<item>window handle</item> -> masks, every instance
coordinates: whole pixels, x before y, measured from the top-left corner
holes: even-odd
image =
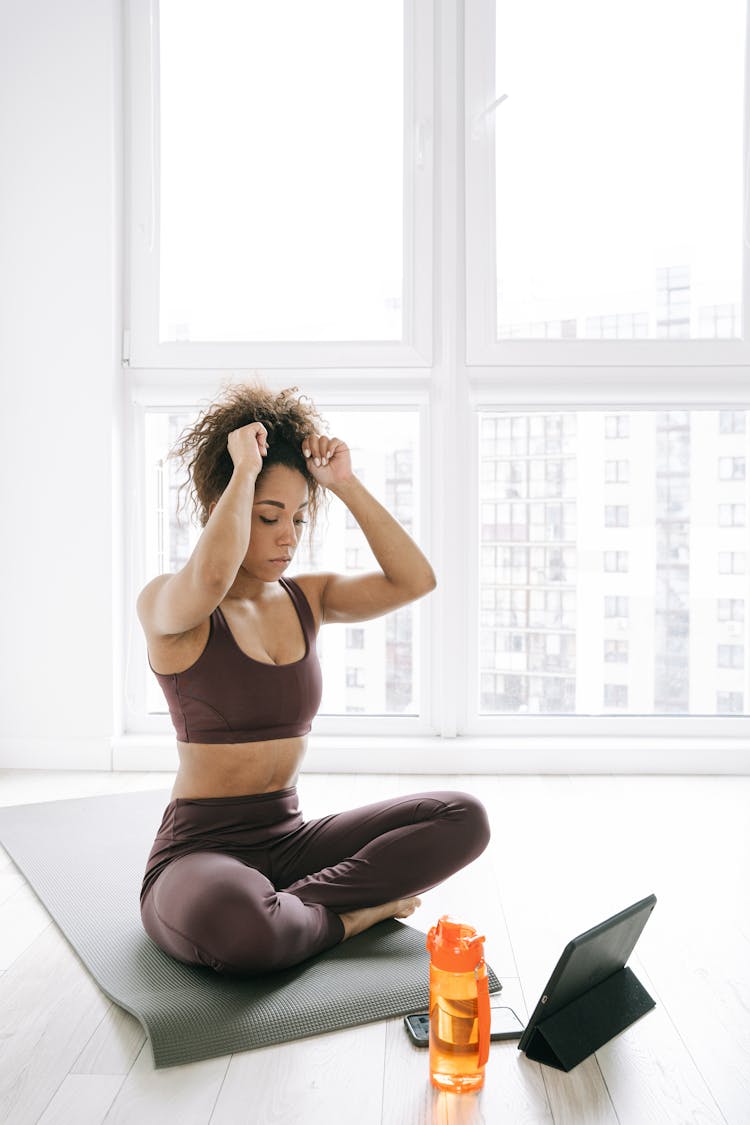
[[[509,94],[503,94],[494,101],[481,112],[474,120],[472,128],[472,139],[477,140],[481,139],[482,132],[487,118],[496,111],[500,104],[508,98]]]
[[[432,124],[430,120],[426,119],[422,119],[417,123],[416,134],[416,167],[422,170],[425,166],[426,158],[425,154],[427,145],[429,144],[432,138]]]

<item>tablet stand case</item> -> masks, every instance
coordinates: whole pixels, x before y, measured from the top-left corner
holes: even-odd
[[[654,1001],[629,968],[624,967],[536,1025],[525,1051],[528,1058],[567,1072],[656,1006]]]

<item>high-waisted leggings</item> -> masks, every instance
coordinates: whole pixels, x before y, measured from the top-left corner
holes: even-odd
[[[176,799],[168,804],[148,861],[141,898],[144,930],[163,950],[180,961],[234,974],[254,974],[290,967],[341,942],[345,933],[340,914],[425,892],[476,858],[489,842],[489,824],[483,805],[469,794],[446,791],[413,794],[304,822],[294,787],[270,793],[228,798]]]

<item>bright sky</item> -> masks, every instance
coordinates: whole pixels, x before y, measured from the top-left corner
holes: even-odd
[[[401,338],[403,166],[403,10],[398,0],[161,0],[162,226],[164,321],[189,322],[192,338],[275,339]]]
[[[395,0],[161,0],[162,332],[184,325],[191,339],[397,339],[401,336],[403,171],[403,3]],[[693,304],[740,303],[745,0],[497,0],[497,95],[509,95],[496,111],[498,270],[504,301],[501,319],[510,322],[653,310],[657,267],[690,265]]]
[[[739,302],[741,277],[744,42],[745,2],[736,0],[498,0],[496,95],[508,95],[495,114],[498,197],[499,273],[510,301],[531,295],[536,317],[638,311],[654,293],[656,267],[690,264],[693,285],[703,303]]]

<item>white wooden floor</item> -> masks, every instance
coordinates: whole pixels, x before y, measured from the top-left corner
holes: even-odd
[[[750,778],[600,777],[384,777],[308,775],[301,784],[303,807],[310,817],[398,792],[454,786],[478,793],[490,809],[494,837],[488,851],[475,864],[426,896],[412,923],[425,931],[444,911],[464,916],[487,934],[487,957],[503,981],[505,997],[525,1021],[567,939],[650,892],[659,900],[630,964],[657,1003],[655,1010],[568,1075],[531,1063],[511,1044],[493,1043],[484,1090],[479,1095],[440,1095],[428,1085],[427,1053],[410,1046],[399,1019],[183,1067],[156,1071],[139,1023],[104,998],[7,856],[0,852],[0,1122],[16,1125],[94,1125],[132,1122],[143,1125],[339,1124],[353,1119],[359,1125],[418,1125],[435,1122],[583,1125],[750,1124]],[[0,771],[0,804],[170,786],[169,775],[57,773]]]

